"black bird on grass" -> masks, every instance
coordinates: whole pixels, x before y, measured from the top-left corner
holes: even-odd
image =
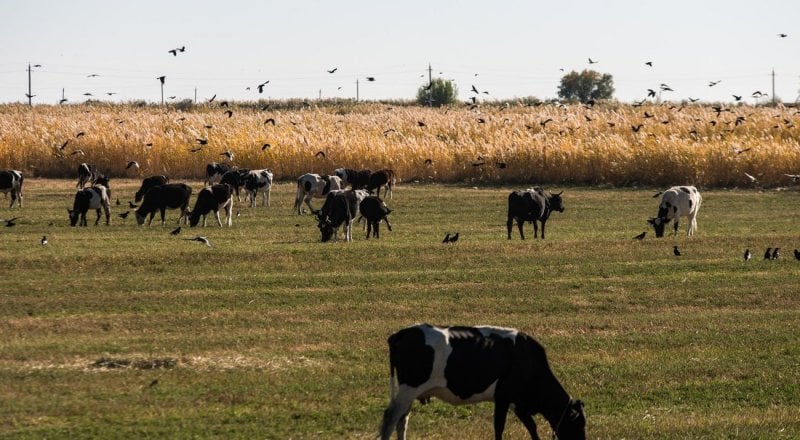
[[[8,227],[12,227],[16,225],[16,220],[17,220],[21,217],[13,217],[15,218],[4,220],[3,221],[5,222],[5,226]]]
[[[126,219],[130,212],[131,211],[126,211],[126,212],[118,214],[119,217],[124,220]]]
[[[180,226],[170,232],[171,235],[176,235],[180,234],[181,230],[181,227]]]
[[[446,233],[446,235],[443,240],[442,243],[444,244],[449,243],[450,238],[450,234],[448,233]]]
[[[119,198],[117,198],[116,201],[116,205],[119,206],[121,204]]]
[[[796,249],[794,249],[794,255],[796,259],[796,260],[800,260],[800,251],[799,251]]]
[[[770,260],[772,255],[771,252],[772,248],[770,247],[768,247],[765,252],[764,255],[764,260]]]
[[[673,246],[673,254],[676,256],[681,256],[681,252],[679,250],[677,246]]]
[[[455,243],[458,241],[459,237],[459,232],[456,232],[454,235],[449,238],[449,243]]]
[[[645,231],[640,234],[633,237],[633,239],[641,241],[642,240],[645,238],[646,234],[647,231]]]
[[[745,262],[750,261],[752,257],[752,255],[749,249],[746,249],[743,257]]]
[[[135,204],[134,203],[129,201],[129,208],[131,209],[135,209],[139,206]]]

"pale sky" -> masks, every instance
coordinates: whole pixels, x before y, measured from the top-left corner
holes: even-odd
[[[613,75],[617,99],[628,102],[645,98],[648,88],[657,89],[662,82],[676,91],[663,93],[663,98],[675,101],[691,97],[709,101],[731,101],[734,93],[752,104],[755,90],[771,94],[771,70],[776,69],[776,96],[793,103],[800,93],[800,0],[660,1],[638,0],[598,1],[438,1],[434,0],[220,1],[0,0],[0,102],[27,102],[27,63],[42,65],[32,70],[33,103],[57,103],[64,87],[69,102],[83,102],[87,92],[102,100],[123,101],[138,99],[161,101],[157,76],[166,75],[165,95],[191,99],[197,86],[198,99],[256,100],[260,98],[318,98],[355,97],[355,81],[360,80],[360,99],[414,99],[418,87],[427,81],[427,63],[433,66],[433,76],[456,80],[461,101],[469,98],[471,85],[490,93],[481,98],[494,99],[534,96],[544,99],[556,97],[561,72],[589,68]],[[173,57],[167,50],[182,46],[187,50]],[[255,86],[269,80],[261,95]],[[599,62],[590,67],[588,57]],[[722,82],[709,88],[710,80]]]

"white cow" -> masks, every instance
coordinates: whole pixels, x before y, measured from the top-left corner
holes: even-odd
[[[273,173],[268,169],[263,169],[259,170],[251,170],[242,174],[241,179],[247,195],[250,199],[251,207],[256,207],[256,197],[259,191],[263,194],[262,199],[262,206],[270,206],[270,195],[273,178]]]
[[[657,216],[648,220],[655,230],[656,237],[663,237],[665,227],[672,219],[674,222],[674,234],[677,235],[678,231],[680,217],[686,217],[689,223],[687,231],[687,236],[693,235],[697,228],[696,217],[702,202],[702,198],[696,187],[692,186],[675,186],[665,191],[661,199]]]

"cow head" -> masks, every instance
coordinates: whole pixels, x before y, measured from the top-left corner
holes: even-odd
[[[647,220],[651,225],[654,228],[656,237],[663,237],[664,233],[665,227],[670,220],[665,217],[656,217]]]
[[[145,215],[140,213],[137,209],[134,213],[136,218],[137,224],[141,226],[142,225],[144,224],[146,217]]]
[[[559,192],[559,193],[550,195],[549,200],[550,209],[553,211],[564,212],[564,207],[562,197],[563,191]]]
[[[324,217],[320,214],[318,214],[318,226],[322,235],[321,242],[326,242],[330,241],[335,234],[336,228],[333,227],[329,216],[324,216]]]
[[[79,218],[79,212],[76,210],[72,210],[68,209],[68,213],[70,221],[70,225],[74,227],[77,223]]]
[[[555,437],[559,439],[568,439],[583,440],[586,438],[585,431],[585,425],[586,421],[583,409],[583,402],[580,400],[570,399],[559,423],[555,428]]]

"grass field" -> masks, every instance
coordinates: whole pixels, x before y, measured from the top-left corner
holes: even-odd
[[[589,439],[697,438],[788,439],[800,437],[800,339],[798,332],[800,265],[790,254],[800,245],[797,222],[800,194],[793,191],[705,191],[696,236],[658,239],[631,240],[657,211],[652,189],[564,188],[565,212],[552,214],[546,241],[505,239],[505,208],[509,187],[401,185],[391,201],[394,232],[382,231],[382,239],[365,241],[359,229],[354,243],[321,243],[312,216],[292,216],[293,184],[283,183],[274,188],[271,208],[242,209],[232,228],[185,229],[179,237],[169,236],[173,225],[139,228],[131,217],[122,222],[113,206],[112,227],[69,228],[66,213],[74,193],[74,181],[28,179],[23,210],[0,207],[0,218],[21,217],[17,226],[0,230],[0,438],[229,438],[310,439],[373,438],[389,396],[387,335],[413,322],[515,326],[535,336],[547,349],[553,370],[569,392],[586,403]],[[491,404],[455,407],[437,401],[413,408],[408,433],[413,438],[491,438]],[[113,198],[130,201],[139,182],[112,180]],[[510,416],[506,438],[525,439],[523,426]],[[782,246],[783,257],[777,261],[760,260],[767,246]],[[439,243],[446,232],[460,232],[461,240],[451,247]],[[214,248],[180,239],[207,234]],[[549,439],[550,428],[537,416],[540,435]],[[740,256],[749,246],[755,259],[746,265]],[[48,235],[49,246],[39,246],[41,235]],[[685,255],[671,255],[676,243]]]

